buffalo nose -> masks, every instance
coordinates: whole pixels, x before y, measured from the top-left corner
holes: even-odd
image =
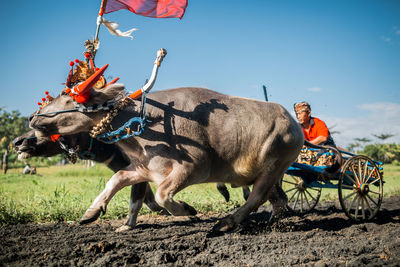
[[[35,114],[32,114],[29,118],[29,128],[34,129],[37,123],[37,120]]]

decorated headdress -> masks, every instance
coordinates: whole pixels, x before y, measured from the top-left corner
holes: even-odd
[[[47,96],[41,99],[42,101],[43,102],[38,102],[38,104],[40,107],[40,109],[47,105],[48,104],[52,101],[54,100],[54,98],[50,96],[49,92],[47,91],[45,91],[45,95]]]
[[[85,53],[86,61],[81,61],[78,59],[70,62],[71,69],[67,78],[66,84],[67,88],[66,91],[76,102],[81,103],[88,103],[90,96],[90,90],[92,87],[98,89],[105,87],[106,81],[103,75],[108,66],[108,64],[99,69],[94,66],[94,63],[90,53]],[[74,71],[75,62],[76,63],[76,67]]]
[[[109,64],[107,64],[100,69],[95,67],[92,57],[90,53],[86,52],[85,55],[86,61],[81,61],[78,59],[69,63],[71,67],[65,84],[66,86],[65,92],[70,96],[78,103],[87,103],[90,98],[90,89],[93,88],[100,89],[106,87],[106,80],[103,75]],[[45,91],[46,97],[42,98],[42,102],[37,102],[41,109],[55,99],[50,96],[48,91]],[[108,84],[115,83],[119,78],[117,78]],[[74,70],[74,66],[76,67]]]

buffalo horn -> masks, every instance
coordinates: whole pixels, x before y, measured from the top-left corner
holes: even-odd
[[[89,93],[91,88],[94,86],[94,85],[100,78],[104,73],[108,66],[108,64],[107,64],[101,68],[91,75],[87,80],[82,83],[78,85],[75,91],[80,95],[85,95]]]

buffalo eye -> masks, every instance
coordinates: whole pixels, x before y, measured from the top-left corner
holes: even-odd
[[[72,103],[72,99],[70,98],[68,98],[65,103],[68,104]]]

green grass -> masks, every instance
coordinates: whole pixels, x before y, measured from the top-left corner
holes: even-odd
[[[89,169],[79,164],[73,165],[45,167],[38,168],[38,175],[22,175],[22,168],[12,169],[5,175],[0,175],[0,225],[31,222],[66,221],[77,221],[84,213],[98,194],[104,189],[106,183],[114,173],[101,164],[98,164],[94,167]],[[244,203],[241,189],[230,189],[232,202],[226,203],[216,189],[215,184],[194,185],[177,194],[176,199],[186,201],[192,205],[200,212],[217,212],[230,210]],[[108,206],[106,215],[101,217],[104,219],[124,218],[128,212],[130,187],[126,187],[115,195]],[[144,206],[140,214],[152,213],[149,209]]]
[[[22,169],[16,169],[10,170],[8,174],[0,176],[0,224],[4,224],[10,222],[29,222],[33,221],[37,222],[52,221],[77,220],[82,214],[97,194],[104,188],[105,180],[112,176],[112,172],[107,169],[103,166],[97,166],[89,170],[82,166],[77,165],[63,166],[44,167],[38,168],[38,175],[21,175]]]
[[[400,195],[400,166],[398,165],[384,165],[384,172],[383,174],[385,183],[383,187],[384,193],[384,197],[394,195]]]
[[[76,221],[81,217],[97,195],[103,190],[106,183],[114,173],[101,164],[97,164],[94,168],[88,169],[80,164],[63,166],[39,167],[37,175],[22,175],[22,169],[12,169],[5,175],[0,175],[0,225],[33,222]],[[201,213],[229,211],[243,204],[242,190],[239,188],[233,189],[228,186],[232,200],[227,203],[217,190],[215,184],[203,184],[189,187],[177,194],[176,199],[185,201],[196,208]],[[101,217],[105,219],[124,218],[128,212],[130,187],[126,187],[115,195],[108,206],[106,215]],[[384,165],[384,197],[392,195],[400,195],[400,166]],[[337,199],[338,194],[336,189],[323,189],[321,201],[331,199]],[[141,214],[151,213],[148,207],[143,207]]]

